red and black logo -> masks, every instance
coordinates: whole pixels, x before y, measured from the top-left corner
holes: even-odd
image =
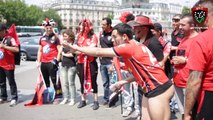
[[[195,7],[191,9],[193,18],[195,23],[197,24],[201,24],[204,23],[207,17],[208,13],[208,8],[201,7],[199,6],[200,7]]]

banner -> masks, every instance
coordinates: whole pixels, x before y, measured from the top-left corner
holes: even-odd
[[[90,65],[89,61],[88,60],[87,56],[85,56],[84,59],[84,89],[85,93],[87,93],[91,92],[92,88],[91,80]]]
[[[7,36],[10,36],[14,38],[18,46],[19,44],[20,46],[20,42],[16,31],[16,27],[15,24],[12,24],[10,28],[9,27]]]
[[[42,95],[46,88],[47,88],[43,78],[43,76],[41,72],[40,68],[38,68],[39,72],[39,75],[37,79],[36,88],[35,94],[33,100],[26,104],[25,105],[25,106],[38,105],[42,105],[43,103],[43,96]]]

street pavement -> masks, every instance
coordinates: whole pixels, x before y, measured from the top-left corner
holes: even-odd
[[[123,116],[122,118],[121,111],[120,102],[117,102],[116,107],[110,109],[105,107],[105,106],[100,105],[100,108],[97,110],[93,110],[92,107],[93,101],[92,96],[91,94],[87,96],[87,106],[83,108],[79,109],[77,108],[78,102],[80,99],[80,85],[77,75],[76,77],[77,99],[77,103],[73,106],[63,105],[53,104],[49,104],[38,106],[30,107],[26,107],[23,105],[27,103],[32,99],[34,95],[36,82],[38,74],[38,71],[36,67],[36,63],[33,61],[28,61],[26,62],[22,62],[20,66],[16,66],[16,70],[15,73],[18,90],[19,99],[18,104],[14,107],[9,107],[9,103],[1,104],[0,107],[0,120],[113,120],[135,120],[134,113],[134,112],[128,117],[124,118]],[[98,100],[101,101],[103,96],[103,91],[102,82],[100,74],[98,74],[98,84],[99,96]],[[180,115],[174,115],[173,113],[171,120],[178,120],[180,117]],[[9,87],[7,84],[8,92],[9,100],[10,98]]]

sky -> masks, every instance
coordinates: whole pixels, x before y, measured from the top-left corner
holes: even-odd
[[[165,1],[163,2],[168,1],[172,3],[176,3],[183,4],[186,6],[191,7],[195,4],[194,3],[198,1],[199,0],[152,0],[155,1]],[[36,1],[34,0],[25,0],[25,3],[30,5],[34,4],[35,5],[39,5],[42,0],[36,0],[38,2],[34,2]],[[110,1],[114,1],[112,0],[107,0]],[[117,0],[120,1],[122,0]]]

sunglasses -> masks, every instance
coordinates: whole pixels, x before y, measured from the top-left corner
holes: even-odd
[[[172,21],[175,22],[179,22],[181,20],[177,18],[173,18]]]

